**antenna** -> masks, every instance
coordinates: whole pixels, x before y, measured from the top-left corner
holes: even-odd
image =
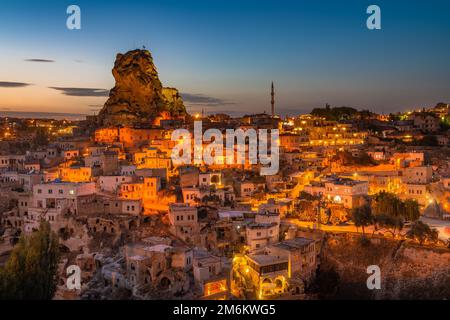
[[[275,94],[274,83],[272,80],[271,91],[271,105],[272,117],[275,117]]]

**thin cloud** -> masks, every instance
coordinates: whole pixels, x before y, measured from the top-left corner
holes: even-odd
[[[188,104],[192,105],[211,106],[235,105],[235,102],[230,101],[202,94],[201,94],[180,93],[184,101]]]
[[[27,83],[19,82],[18,82],[0,81],[0,87],[7,88],[17,88],[26,87],[32,84]]]
[[[47,59],[40,59],[36,58],[32,58],[30,59],[24,59],[24,61],[29,62],[46,63],[52,63],[56,62],[55,60]]]
[[[61,92],[65,95],[67,96],[86,97],[108,97],[109,95],[109,90],[104,89],[92,88],[83,88],[61,87],[48,87],[51,89],[57,90]]]

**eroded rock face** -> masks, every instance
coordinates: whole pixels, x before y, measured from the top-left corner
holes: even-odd
[[[116,82],[115,87],[110,91],[110,95],[108,100],[98,116],[99,124],[105,126],[147,124],[151,124],[155,118],[164,113],[168,113],[172,116],[182,116],[187,113],[182,100],[177,90],[172,88],[163,88],[160,80],[150,52],[146,50],[134,50],[123,54],[118,54],[112,72]]]
[[[165,104],[166,111],[168,111],[171,115],[172,116],[183,116],[186,114],[186,110],[182,99],[177,89],[173,88],[163,88],[162,91],[163,96]]]
[[[437,300],[450,299],[450,250],[445,248],[423,247],[406,242],[383,238],[370,238],[369,244],[361,245],[360,235],[346,234],[329,234],[323,243],[320,269],[326,273],[333,269],[338,275],[337,291],[329,299],[362,299],[395,300],[399,299],[416,300],[430,299]],[[381,290],[369,290],[367,286],[368,273],[366,268],[373,265],[379,266],[381,273]]]

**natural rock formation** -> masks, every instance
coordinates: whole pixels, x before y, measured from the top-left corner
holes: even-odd
[[[170,116],[182,116],[186,114],[186,110],[182,99],[177,89],[173,88],[163,88],[162,91],[163,96],[165,105],[165,109],[172,115]]]
[[[134,50],[126,53],[117,55],[115,64],[112,72],[116,82],[115,86],[110,92],[109,98],[98,117],[99,124],[105,126],[123,125],[150,124],[159,116],[163,113],[175,117],[186,115],[186,110],[182,100],[177,90],[172,88],[163,88],[160,80],[150,52],[146,50]]]
[[[450,250],[442,247],[423,247],[406,242],[383,238],[372,238],[366,243],[362,243],[360,235],[342,234],[328,234],[322,243],[321,264],[320,269],[329,277],[330,272],[336,273],[338,277],[333,296],[327,298],[350,299],[445,299],[450,299]],[[367,285],[367,268],[372,265],[379,266],[381,271],[381,290],[368,290]]]

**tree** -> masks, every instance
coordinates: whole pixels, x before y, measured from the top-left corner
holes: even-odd
[[[418,202],[414,200],[410,199],[409,199],[404,202],[404,216],[407,221],[417,221],[420,217],[420,211]]]
[[[395,236],[396,230],[402,231],[405,221],[417,221],[420,217],[420,210],[417,201],[411,200],[402,201],[395,194],[386,192],[381,192],[374,196],[374,201],[372,201],[372,213],[373,211],[376,229],[381,228],[392,229],[391,233]]]
[[[317,273],[316,284],[319,290],[321,298],[334,298],[337,293],[339,289],[340,282],[340,278],[339,274],[333,267],[326,269],[320,267]]]
[[[386,192],[383,191],[374,196],[374,201],[372,201],[372,210],[374,215],[382,215],[380,214],[387,215],[397,217],[402,215],[403,211],[403,203],[395,194]]]
[[[50,137],[47,130],[44,128],[37,128],[36,131],[33,141],[34,146],[45,146],[49,143],[50,139]]]
[[[41,221],[39,230],[28,236],[22,236],[17,244],[14,248],[8,260],[4,269],[0,271],[0,299],[23,300],[47,300],[52,299],[56,290],[57,280],[57,270],[59,258],[59,247],[57,235],[52,231],[48,222]]]
[[[386,214],[379,214],[374,216],[375,228],[375,230],[379,230],[384,228],[389,230],[388,231],[394,236],[395,236],[397,230],[401,231],[402,230],[404,225],[402,217],[398,217]]]
[[[357,228],[362,227],[363,234],[365,234],[365,227],[366,227],[372,224],[374,220],[373,217],[371,208],[369,205],[365,205],[353,209],[352,212],[352,220],[354,221],[355,225]]]
[[[344,106],[340,107],[334,107],[332,108],[327,104],[325,108],[316,108],[312,110],[311,114],[318,117],[325,118],[332,121],[337,121],[345,119],[352,119],[359,115],[359,111],[353,108]]]
[[[319,200],[321,198],[318,196],[311,195],[311,194],[304,191],[301,191],[298,197],[300,199],[306,200],[309,201]]]
[[[441,119],[440,126],[441,131],[445,132],[449,130],[450,128],[450,116],[449,118],[448,116]]]
[[[439,144],[439,143],[436,136],[432,135],[425,135],[421,140],[417,140],[415,143],[415,145],[424,146],[438,146]]]
[[[351,152],[347,151],[342,151],[337,153],[333,159],[334,160],[340,160],[344,165],[349,166],[357,165],[360,166],[371,166],[376,164],[376,162],[366,153],[362,153],[361,155],[354,157]]]
[[[438,238],[438,231],[435,229],[430,228],[430,226],[426,224],[421,221],[417,221],[412,224],[411,229],[407,232],[406,236],[410,239],[417,240],[421,246],[425,241],[437,242]]]

